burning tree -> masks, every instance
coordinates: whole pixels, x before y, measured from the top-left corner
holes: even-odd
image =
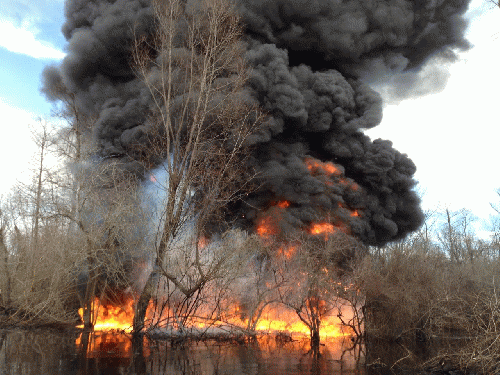
[[[198,292],[211,280],[217,277],[227,257],[220,257],[214,262],[202,262],[201,244],[198,240],[194,242],[195,253],[190,267],[180,272],[169,267],[172,248],[190,222],[189,229],[197,239],[203,237],[208,225],[220,221],[222,210],[248,188],[252,172],[241,167],[248,156],[248,136],[255,131],[260,115],[252,103],[245,99],[242,89],[247,77],[247,69],[242,59],[243,47],[239,40],[242,32],[240,20],[232,6],[223,0],[204,0],[192,8],[182,1],[173,0],[167,2],[153,1],[156,22],[156,35],[136,39],[134,57],[138,73],[143,80],[155,105],[151,110],[148,120],[150,127],[149,131],[148,156],[163,160],[162,164],[167,176],[164,187],[166,197],[162,203],[162,218],[155,245],[154,267],[139,298],[134,319],[134,331],[140,331],[143,326],[147,307],[156,287],[159,276],[163,276],[171,283],[188,299]]]
[[[361,305],[351,298],[352,283],[350,276],[357,261],[366,254],[367,248],[351,236],[335,228],[329,233],[311,234],[306,231],[285,235],[261,236],[261,255],[256,262],[256,270],[255,285],[249,285],[249,292],[257,303],[247,307],[253,327],[257,326],[257,322],[267,305],[271,305],[283,315],[288,311],[293,312],[308,330],[312,346],[319,345],[321,327],[323,326],[328,336],[337,335],[341,324],[345,325],[349,334],[362,335],[356,324],[359,319],[349,310],[360,309]],[[279,217],[272,224],[279,226]],[[352,301],[352,306],[346,307]]]

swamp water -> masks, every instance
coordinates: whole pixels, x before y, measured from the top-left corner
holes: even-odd
[[[133,344],[129,335],[97,332],[83,336],[78,332],[64,333],[38,329],[33,331],[21,330],[0,330],[0,374],[10,375],[81,374],[172,374],[207,375],[238,374],[259,375],[310,374],[314,375],[337,374],[353,374],[366,375],[362,365],[363,349],[359,346],[352,348],[350,340],[337,339],[325,341],[318,352],[311,352],[308,340],[292,341],[273,336],[265,336],[252,341],[239,342],[231,341],[218,342],[214,340],[179,343],[163,340],[144,340],[139,344]]]
[[[0,330],[0,375],[53,375],[57,374],[72,375],[95,374],[112,375],[116,374],[139,375],[182,375],[331,375],[374,375],[445,374],[441,370],[418,372],[419,365],[445,349],[449,352],[461,346],[461,341],[452,340],[411,348],[400,344],[372,341],[362,345],[354,345],[349,338],[324,339],[318,351],[311,351],[308,339],[290,341],[288,336],[265,335],[254,340],[234,341],[224,341],[212,340],[175,342],[171,340],[142,340],[133,344],[130,335],[101,332],[83,334],[75,330],[64,332],[44,329],[24,330]]]

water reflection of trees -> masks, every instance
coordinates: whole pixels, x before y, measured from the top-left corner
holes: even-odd
[[[174,374],[205,375],[225,373],[229,373],[249,375],[279,374],[309,374],[313,375],[330,374],[362,374],[363,371],[359,363],[361,357],[353,357],[362,354],[361,345],[356,345],[341,347],[338,342],[311,348],[309,340],[301,341],[283,341],[271,336],[251,340],[244,342],[216,342],[212,341],[184,343],[173,345],[165,342],[157,343],[147,359],[147,373],[156,374]]]
[[[52,334],[43,334],[39,331],[15,330],[17,331],[0,331],[0,369],[2,374],[54,374],[59,373],[60,366],[69,365],[73,358],[68,354],[74,351],[74,342],[75,338],[70,336],[56,336]]]
[[[141,337],[95,332],[58,332],[43,330],[33,331],[17,330],[13,331],[0,331],[0,373],[5,375],[86,374],[148,374],[155,375],[170,374],[200,375],[231,374],[256,375],[306,374],[316,375],[333,374],[364,374],[355,357],[360,354],[354,347],[342,346],[336,341],[329,342],[310,351],[310,340],[294,341],[272,336],[260,337],[239,342],[231,341],[147,340]]]

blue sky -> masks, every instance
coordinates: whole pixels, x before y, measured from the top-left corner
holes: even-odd
[[[7,0],[2,6],[0,13],[0,99],[2,103],[36,114],[44,114],[50,112],[50,106],[39,93],[40,79],[40,74],[44,66],[52,61],[56,61],[65,56],[63,50],[65,42],[60,29],[64,19],[63,1],[37,0],[33,1],[25,0]]]
[[[45,101],[39,91],[41,71],[46,65],[57,61],[64,57],[64,51],[65,40],[60,31],[64,18],[64,0],[3,0],[0,9],[0,105],[1,121],[0,154],[2,177],[0,181],[0,194],[5,194],[17,179],[25,180],[34,149],[30,139],[30,126],[35,124],[35,117],[50,115],[51,105]]]
[[[439,69],[448,71],[448,83],[442,91],[410,99],[397,103],[387,97],[382,125],[366,133],[373,138],[391,139],[400,151],[406,153],[414,160],[418,169],[416,177],[420,182],[420,190],[425,191],[423,205],[425,209],[449,207],[453,209],[467,208],[483,219],[493,212],[488,204],[500,201],[495,191],[500,185],[500,172],[498,166],[500,139],[498,112],[500,105],[500,10],[486,0],[473,0],[468,15],[472,21],[467,36],[474,46],[470,51],[461,53],[458,61],[452,64],[439,65]],[[23,179],[32,156],[33,149],[30,142],[29,127],[37,116],[49,116],[51,107],[39,92],[41,70],[48,64],[58,62],[64,55],[65,41],[60,30],[64,17],[64,0],[3,0],[0,10],[0,103],[1,123],[0,151],[2,175],[0,182],[0,194],[5,193],[17,179]],[[384,95],[383,88],[375,87]]]

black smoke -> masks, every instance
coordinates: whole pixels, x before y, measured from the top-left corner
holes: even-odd
[[[231,207],[231,217],[238,225],[251,228],[262,214],[277,201],[288,200],[290,204],[284,215],[287,226],[305,229],[317,221],[341,221],[348,224],[350,232],[369,244],[378,245],[401,238],[419,227],[423,219],[419,199],[413,190],[417,182],[412,178],[417,168],[407,156],[394,149],[389,141],[369,139],[362,131],[378,125],[382,118],[382,99],[365,82],[382,71],[386,74],[416,72],[432,57],[453,60],[456,50],[469,48],[463,34],[467,25],[463,16],[470,0],[234,0],[245,24],[246,58],[253,70],[246,88],[247,93],[269,116],[264,127],[250,138],[255,149],[248,167],[257,169],[260,189]],[[47,67],[44,72],[42,90],[50,100],[57,101],[64,92],[74,94],[79,110],[96,119],[92,136],[99,155],[121,157],[123,168],[142,174],[141,153],[148,140],[146,114],[152,105],[150,95],[131,67],[133,36],[151,33],[153,22],[150,0],[66,0],[66,21],[62,30],[67,40],[67,55],[60,65]],[[312,172],[304,162],[308,159],[334,163],[342,174],[331,177],[319,170]],[[411,90],[419,85],[412,77]],[[360,215],[351,216],[355,209]]]

